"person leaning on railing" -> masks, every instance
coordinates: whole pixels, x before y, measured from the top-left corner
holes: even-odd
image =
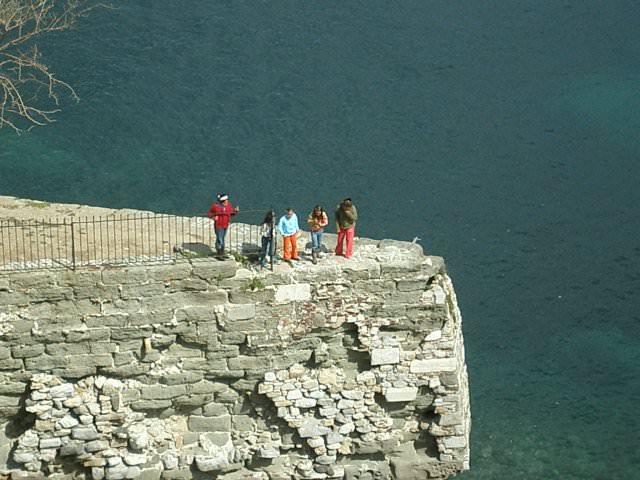
[[[229,201],[226,193],[217,194],[218,203],[214,203],[210,208],[207,216],[214,219],[215,225],[215,232],[216,238],[215,245],[217,256],[225,256],[225,236],[231,220],[231,217],[240,211],[240,207],[233,207]]]

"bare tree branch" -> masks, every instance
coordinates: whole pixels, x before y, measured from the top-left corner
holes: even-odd
[[[89,0],[0,0],[0,128],[7,127],[20,133],[37,125],[45,125],[54,121],[53,114],[59,111],[60,95],[65,93],[78,102],[79,97],[70,85],[57,77],[42,60],[40,52],[34,42],[44,34],[69,29],[82,17],[101,5]]]

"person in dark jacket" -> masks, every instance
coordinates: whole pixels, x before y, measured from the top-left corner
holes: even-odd
[[[345,198],[337,207],[335,211],[335,218],[338,232],[337,245],[335,251],[335,255],[343,255],[347,258],[351,258],[353,251],[353,243],[355,231],[355,227],[358,217],[356,206],[352,202],[351,198]]]
[[[262,222],[262,231],[261,244],[260,265],[264,268],[267,264],[267,256],[273,261],[274,251],[275,253],[274,234],[275,225],[274,222],[274,215],[272,210],[269,210],[266,214]]]
[[[215,225],[215,232],[216,238],[215,245],[217,256],[225,256],[225,241],[226,233],[230,223],[232,216],[239,212],[239,207],[233,207],[229,201],[227,193],[222,193],[217,195],[218,203],[214,203],[210,208],[207,216],[214,219]]]

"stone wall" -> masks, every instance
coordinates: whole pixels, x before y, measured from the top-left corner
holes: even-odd
[[[261,271],[233,260],[195,259],[153,266],[11,273],[0,273],[0,478],[173,479],[208,478],[229,479],[404,479],[444,478],[468,468],[470,417],[461,318],[454,291],[441,258],[423,255],[421,248],[413,243],[360,241],[354,259],[326,256],[317,266],[307,262],[279,265],[275,272]]]

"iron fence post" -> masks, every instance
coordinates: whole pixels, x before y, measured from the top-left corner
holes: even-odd
[[[71,243],[72,265],[72,270],[74,270],[75,272],[76,266],[75,243],[75,237],[74,222],[72,219],[70,223],[71,235]],[[66,223],[66,218],[65,221]]]
[[[276,219],[275,214],[275,210],[272,206],[271,211],[271,216],[272,220],[271,225],[271,240],[270,251],[265,253],[265,255],[268,253],[270,254],[270,269],[273,273],[274,269],[274,258],[276,251],[276,247],[277,247],[276,243],[275,226]]]

